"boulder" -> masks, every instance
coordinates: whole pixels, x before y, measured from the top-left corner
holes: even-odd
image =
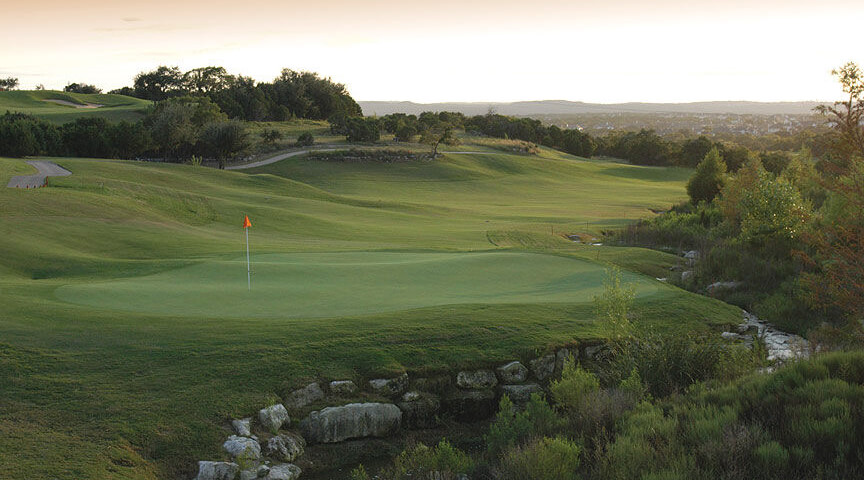
[[[305,419],[300,424],[304,437],[311,443],[333,443],[353,438],[376,437],[386,436],[396,431],[401,426],[402,412],[395,404],[373,403],[354,403],[337,407],[329,407],[312,413]]]
[[[567,360],[567,359],[572,357],[574,361],[578,359],[579,352],[577,348],[572,349],[566,348],[562,348],[556,353],[556,357],[555,372],[560,375]]]
[[[441,407],[441,403],[437,396],[426,393],[418,394],[418,398],[408,401],[404,401],[397,403],[397,407],[402,411],[402,424],[404,428],[411,429],[419,429],[434,428],[439,425],[439,415]]]
[[[527,379],[528,374],[528,370],[524,365],[517,361],[514,361],[497,368],[497,373],[502,383],[510,384],[521,383]]]
[[[409,379],[406,372],[398,377],[386,379],[375,379],[369,381],[369,385],[374,392],[381,395],[390,397],[399,395],[407,389]]]
[[[453,415],[458,421],[465,422],[474,422],[491,417],[497,410],[497,400],[495,392],[489,388],[484,390],[454,390],[444,397],[442,404],[444,411]]]
[[[597,358],[602,352],[605,345],[599,344],[597,345],[592,345],[585,347],[584,352],[584,357],[592,360]]]
[[[199,467],[197,477],[196,475],[195,480],[234,480],[240,469],[238,464],[231,462],[198,461]]]
[[[335,395],[349,395],[355,393],[357,389],[356,385],[353,381],[349,380],[342,380],[340,381],[330,381],[329,386],[330,392]]]
[[[693,279],[694,272],[691,270],[686,270],[681,273],[681,282],[685,282],[689,281]]]
[[[232,420],[232,427],[237,435],[242,436],[249,437],[251,436],[251,432],[250,428],[251,418],[245,418],[243,419],[238,419]]]
[[[276,465],[270,468],[268,474],[262,479],[267,480],[295,480],[299,478],[302,472],[302,470],[294,464],[287,463],[285,464]]]
[[[497,385],[498,381],[494,373],[489,370],[478,370],[476,371],[462,371],[457,374],[457,386],[466,389],[484,389],[491,388]]]
[[[530,396],[534,393],[540,393],[544,390],[537,384],[526,384],[522,385],[506,385],[502,386],[502,393],[507,395],[514,404],[520,405],[524,405],[530,400]]]
[[[284,425],[290,423],[290,418],[286,409],[282,404],[275,404],[260,410],[259,413],[259,421],[267,430],[274,433],[280,429]]]
[[[417,391],[409,391],[402,395],[402,401],[405,402],[412,402],[420,399],[421,397],[421,393]]]
[[[290,393],[283,404],[287,409],[298,409],[324,398],[324,393],[317,382],[308,385],[300,389],[294,391]]]
[[[728,290],[734,290],[740,288],[743,284],[743,282],[733,281],[728,281],[726,282],[716,282],[709,285],[706,287],[708,295],[715,295],[721,291]]]
[[[530,361],[529,363],[531,371],[538,380],[544,380],[552,376],[554,373],[556,362],[556,358],[555,354],[549,354]]]
[[[223,449],[236,459],[239,458],[247,461],[260,459],[261,455],[261,451],[259,443],[251,438],[232,435],[223,444]]]
[[[280,434],[269,439],[267,443],[265,451],[268,456],[286,462],[291,462],[303,454],[305,445],[305,440],[297,434]]]

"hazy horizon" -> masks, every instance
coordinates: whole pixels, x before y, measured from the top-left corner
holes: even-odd
[[[282,68],[313,71],[346,85],[353,98],[364,101],[458,102],[491,103],[558,99],[591,103],[683,103],[713,101],[831,101],[841,94],[829,71],[848,61],[863,61],[855,28],[844,28],[837,20],[854,25],[864,19],[864,3],[845,0],[832,0],[820,3],[778,0],[713,2],[704,0],[612,1],[601,4],[557,0],[534,3],[480,0],[464,5],[454,0],[433,3],[389,0],[358,2],[340,0],[322,4],[252,0],[239,4],[222,0],[123,2],[93,0],[72,4],[51,0],[36,7],[20,4],[6,6],[0,24],[0,40],[6,46],[0,64],[0,76],[18,76],[23,90],[41,84],[50,89],[60,89],[69,82],[87,82],[108,90],[131,84],[136,73],[164,65],[177,65],[183,70],[210,65],[224,66],[230,73],[248,75],[259,81],[271,81]]]

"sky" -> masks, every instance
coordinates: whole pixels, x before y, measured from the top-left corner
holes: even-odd
[[[47,0],[32,4],[20,1],[2,6],[0,22],[0,77],[17,76],[24,90],[40,85],[56,90],[71,82],[91,83],[107,90],[131,84],[136,73],[174,64],[184,70],[214,64],[261,81],[271,81],[284,68],[315,72],[344,84],[356,100],[458,101],[495,102],[556,99],[602,103],[628,102],[680,102],[726,100],[774,101],[833,100],[842,95],[830,71],[851,60],[864,64],[859,28],[864,22],[864,3],[860,0],[651,0],[534,0],[367,0],[206,0]]]

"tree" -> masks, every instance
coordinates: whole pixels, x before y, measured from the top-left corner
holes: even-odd
[[[228,87],[233,82],[233,77],[227,73],[224,67],[209,66],[192,69],[183,75],[183,84],[185,88],[189,93],[201,95],[206,95],[220,91]]]
[[[695,172],[688,182],[687,187],[687,192],[691,200],[695,204],[702,202],[711,202],[718,194],[723,186],[726,167],[716,146],[710,150],[699,164]]]
[[[109,158],[113,156],[111,143],[108,133],[109,125],[106,119],[102,117],[92,117],[88,118],[79,118],[62,126],[61,131],[66,151],[73,156],[97,158]]]
[[[283,135],[279,130],[275,129],[264,129],[260,134],[263,142],[267,145],[275,145],[275,143],[282,139]]]
[[[691,139],[684,142],[681,148],[681,160],[680,165],[688,167],[696,167],[716,145],[710,139],[703,135],[695,139]]]
[[[224,169],[226,160],[236,156],[242,152],[249,146],[248,135],[245,125],[240,120],[226,120],[222,121],[214,121],[205,125],[201,131],[200,140],[204,147],[205,152],[209,155],[217,159],[220,169]]]
[[[70,83],[64,87],[64,91],[69,93],[92,94],[98,94],[103,91],[96,86],[84,83]]]
[[[12,77],[8,77],[4,79],[0,79],[0,91],[10,91],[16,89],[19,84],[18,78]]]
[[[149,72],[142,72],[137,75],[134,80],[134,87],[135,96],[156,102],[174,96],[182,94],[184,85],[183,76],[178,67],[159,66],[156,70]]]
[[[300,134],[295,144],[297,146],[312,146],[314,143],[314,138],[311,132],[305,132]]]
[[[438,150],[441,143],[449,145],[458,143],[458,141],[452,132],[452,128],[448,125],[440,124],[434,127],[428,127],[422,132],[420,142],[431,146],[431,150],[430,154],[432,159],[438,158]]]
[[[377,119],[371,118],[351,117],[346,120],[346,128],[347,132],[346,137],[349,142],[377,142],[380,138],[380,132]]]

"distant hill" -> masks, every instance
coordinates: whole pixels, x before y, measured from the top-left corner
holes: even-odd
[[[127,121],[136,121],[143,117],[144,111],[152,102],[128,96],[113,94],[79,94],[50,90],[30,91],[0,91],[0,114],[7,112],[20,112],[30,114],[49,121],[60,124],[72,121],[77,118],[96,117],[103,117],[112,122]]]
[[[543,115],[560,115],[608,113],[638,113],[655,114],[674,113],[697,114],[758,114],[763,115],[786,114],[812,114],[812,109],[823,102],[804,101],[800,102],[767,102],[725,101],[682,103],[640,103],[636,102],[613,104],[598,104],[557,100],[527,101],[507,103],[485,102],[422,103],[391,101],[358,101],[365,115],[386,115],[392,113],[418,114],[425,111],[452,111],[461,112],[467,115],[483,115],[492,109],[499,114],[520,116]]]

